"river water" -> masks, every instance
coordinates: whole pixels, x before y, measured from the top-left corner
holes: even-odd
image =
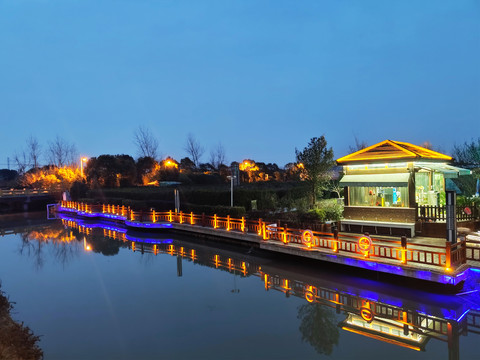
[[[111,223],[86,221],[70,218],[45,220],[43,214],[39,217],[4,217],[0,219],[0,272],[1,288],[15,304],[14,320],[27,324],[41,338],[40,345],[47,359],[384,359],[477,359],[480,328],[480,272],[473,271],[461,295],[443,295],[353,276],[356,272],[335,268],[327,268],[318,262],[304,262],[291,258],[279,258],[252,248],[210,241],[176,233],[144,233],[132,232]]]

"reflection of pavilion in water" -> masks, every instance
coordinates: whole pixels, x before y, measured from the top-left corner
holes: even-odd
[[[345,318],[339,325],[341,329],[396,345],[417,350],[424,350],[429,339],[436,339],[448,343],[449,359],[459,359],[459,336],[469,333],[480,334],[480,305],[476,308],[471,307],[472,301],[463,301],[461,297],[432,294],[418,301],[393,295],[384,295],[381,288],[367,292],[361,288],[331,280],[332,275],[324,276],[314,276],[303,273],[298,268],[286,270],[281,263],[282,268],[275,266],[276,262],[266,261],[260,257],[242,253],[234,250],[219,249],[203,244],[191,243],[187,241],[157,238],[146,233],[137,234],[127,233],[127,229],[107,223],[89,223],[77,219],[65,218],[61,221],[66,228],[78,231],[76,238],[83,238],[85,251],[95,250],[95,240],[100,236],[118,241],[118,246],[143,254],[166,254],[177,257],[177,275],[182,276],[182,259],[229,272],[243,277],[256,276],[262,280],[265,290],[274,290],[284,293],[287,297],[294,296],[303,298],[309,303],[331,308],[338,314],[346,314]]]

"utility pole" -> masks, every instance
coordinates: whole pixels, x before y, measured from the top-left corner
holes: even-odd
[[[234,205],[233,191],[234,183],[234,179],[236,179],[236,176],[232,176],[234,175],[230,176],[227,176],[227,178],[231,180],[231,207],[235,206]]]

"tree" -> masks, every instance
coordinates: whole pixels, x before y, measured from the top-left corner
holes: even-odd
[[[137,184],[145,185],[152,181],[154,173],[156,169],[159,165],[155,159],[148,157],[142,157],[137,160],[136,164],[137,180]]]
[[[188,157],[184,157],[186,158],[182,158],[180,162],[180,169],[181,171],[192,172],[195,167],[195,163]]]
[[[311,139],[308,145],[301,152],[295,149],[297,162],[303,164],[303,171],[304,179],[308,182],[310,187],[311,203],[314,207],[315,204],[320,185],[330,179],[329,172],[335,164],[333,157],[333,151],[331,147],[327,149],[327,143],[325,138],[323,135],[319,138],[315,137]]]
[[[197,168],[200,164],[200,159],[202,156],[204,152],[204,147],[200,145],[200,144],[196,139],[193,134],[189,133],[187,137],[187,140],[184,148],[188,155],[190,155],[191,159],[194,163]]]
[[[474,139],[469,143],[465,142],[464,144],[460,145],[455,145],[453,151],[453,156],[455,159],[455,163],[461,166],[472,168],[480,168],[480,138],[478,138],[475,143]]]
[[[472,170],[474,176],[462,176],[457,179],[453,179],[465,195],[472,195],[477,193],[477,182],[480,181],[480,137],[476,141],[472,139],[470,143],[465,142],[463,145],[455,145],[453,151],[454,163],[459,166],[467,168]]]
[[[97,158],[90,158],[85,169],[88,183],[97,183],[101,186],[106,187],[132,186],[136,179],[136,168],[135,163],[132,157],[128,155],[101,155]]]
[[[24,149],[20,152],[16,152],[13,157],[17,168],[20,174],[24,174],[30,167],[36,168],[40,167],[39,166],[39,158],[41,154],[39,141],[35,137],[31,136],[26,141],[26,150]]]
[[[335,315],[331,309],[325,307],[318,303],[304,304],[298,308],[298,313],[297,317],[301,322],[299,328],[303,341],[310,343],[319,354],[323,354],[330,355],[333,350],[333,346],[338,344],[339,334],[339,330],[336,324],[336,319]]]
[[[39,160],[41,153],[41,147],[36,137],[30,136],[28,140],[27,141],[27,148],[29,159],[30,164],[34,167],[32,168],[38,168],[39,164]]]
[[[48,157],[50,164],[59,167],[70,165],[74,165],[78,156],[78,154],[75,145],[69,143],[61,137],[57,135],[55,139],[49,143],[48,153]]]
[[[368,146],[367,142],[363,140],[362,141],[357,138],[357,136],[354,136],[355,144],[354,146],[349,146],[349,151],[352,153],[356,152],[365,148]]]
[[[225,164],[226,159],[225,154],[225,150],[223,145],[220,141],[215,148],[211,149],[210,154],[210,164],[216,169],[214,170],[219,170],[219,167],[224,164]]]
[[[134,134],[134,143],[137,147],[139,157],[150,157],[154,159],[158,159],[158,140],[153,136],[149,128],[143,126],[139,126]]]
[[[21,175],[22,175],[26,172],[28,165],[27,155],[26,155],[25,151],[20,152],[22,153],[17,153],[17,151],[14,155],[14,162],[17,168],[18,173]]]

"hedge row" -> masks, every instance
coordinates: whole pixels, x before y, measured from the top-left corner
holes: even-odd
[[[256,200],[257,204],[257,209],[264,210],[273,210],[279,208],[286,208],[299,207],[298,201],[307,197],[307,190],[305,186],[294,186],[290,185],[282,187],[239,187],[234,189],[234,199],[235,205],[251,210],[252,206],[252,200]],[[167,207],[172,208],[174,200],[173,188],[143,187],[139,188],[130,188],[108,189],[91,190],[87,193],[87,197],[93,201],[117,203],[122,200],[124,202],[128,200],[144,201],[146,206],[163,208]],[[180,187],[179,190],[181,204],[185,203],[206,206],[224,206],[226,207],[230,205],[230,188],[223,186],[214,188],[204,188]]]

